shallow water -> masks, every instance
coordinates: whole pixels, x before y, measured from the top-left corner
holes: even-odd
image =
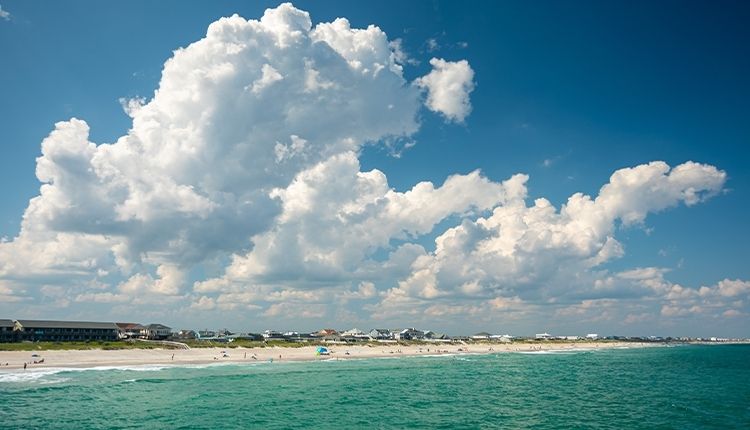
[[[547,428],[616,429],[656,428],[671,429],[727,428],[750,429],[750,345],[723,345],[584,351],[555,351],[531,354],[510,353],[311,362],[189,366],[139,366],[122,368],[74,369],[54,369],[0,374],[0,428],[118,429],[123,428],[268,428],[272,429],[319,428]]]

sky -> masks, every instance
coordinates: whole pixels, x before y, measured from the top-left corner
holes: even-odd
[[[157,322],[177,328],[227,328],[244,331],[415,327],[448,333],[577,334],[750,337],[750,267],[748,257],[750,98],[750,7],[744,2],[554,2],[303,2],[289,3],[218,1],[51,2],[0,0],[0,119],[0,317]]]

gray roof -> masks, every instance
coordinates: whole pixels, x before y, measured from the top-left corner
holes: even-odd
[[[171,328],[167,326],[160,324],[150,324],[144,327],[149,330],[155,330],[164,329],[171,330]]]
[[[14,327],[14,323],[13,320],[7,319],[0,319],[0,327]]]
[[[18,320],[18,323],[24,328],[67,328],[90,329],[112,329],[116,330],[117,326],[112,322],[93,322],[71,321],[60,321],[38,320]]]
[[[125,323],[117,322],[119,323],[115,323],[118,328],[124,330],[139,330],[143,328],[142,324],[136,323]]]

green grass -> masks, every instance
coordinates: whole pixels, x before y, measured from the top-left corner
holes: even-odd
[[[267,342],[261,341],[255,341],[240,339],[238,339],[231,342],[222,342],[198,340],[194,340],[180,341],[192,348],[236,348],[240,347],[247,348],[261,348],[278,346],[281,347],[297,348],[311,345],[314,343],[278,341],[271,341]]]
[[[87,342],[27,342],[5,343],[0,343],[0,351],[29,351],[52,350],[91,350],[95,349],[108,350],[135,349],[145,349],[168,348],[164,345],[152,344],[144,342],[105,341],[89,341]]]

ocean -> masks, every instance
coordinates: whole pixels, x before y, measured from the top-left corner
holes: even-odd
[[[690,346],[675,347],[469,355],[404,357],[354,360],[191,366],[151,366],[79,370],[69,369],[49,369],[0,374],[0,429],[236,429],[247,428],[274,429],[332,428],[351,429],[527,429],[750,429],[750,345]]]

